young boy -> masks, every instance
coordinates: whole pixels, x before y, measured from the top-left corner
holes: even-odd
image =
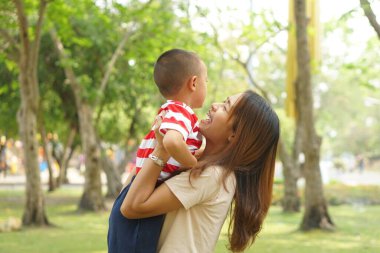
[[[151,159],[156,163],[163,167],[157,183],[161,183],[181,167],[184,168],[191,168],[198,162],[194,155],[195,151],[199,149],[202,143],[202,138],[199,132],[198,123],[198,119],[191,108],[200,108],[203,104],[207,90],[207,69],[204,63],[195,53],[179,49],[172,49],[162,54],[157,60],[154,69],[154,80],[161,93],[168,101],[161,107],[157,114],[165,113],[159,130],[163,137],[163,142],[165,148],[171,156],[166,165],[164,164],[158,158],[151,155],[156,144],[155,134],[153,129],[146,135],[139,147],[137,152],[136,169],[131,175],[137,174],[141,169],[143,164],[146,159]],[[132,252],[155,253],[157,249],[157,245],[164,218],[164,215],[142,219],[128,219],[121,215],[120,209],[123,201],[129,189],[131,182],[122,190],[115,202],[109,220],[108,247],[109,253],[124,252]]]
[[[180,167],[191,168],[196,164],[197,160],[193,155],[196,150],[200,148],[202,141],[201,137],[198,131],[198,119],[191,108],[200,108],[203,104],[206,93],[207,70],[205,65],[198,56],[194,53],[178,49],[173,49],[162,54],[158,59],[155,65],[154,72],[154,80],[161,93],[167,100],[166,104],[162,105],[158,113],[166,112],[160,127],[160,133],[164,135],[164,146],[172,158],[167,163],[163,168],[159,180],[161,181],[167,178]],[[155,139],[153,128],[144,139],[137,152],[136,167],[137,174],[155,146]]]

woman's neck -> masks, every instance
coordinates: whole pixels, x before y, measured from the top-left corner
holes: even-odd
[[[216,154],[220,152],[224,149],[225,145],[224,144],[220,145],[221,144],[217,145],[217,144],[206,140],[206,145],[202,156],[207,156]]]

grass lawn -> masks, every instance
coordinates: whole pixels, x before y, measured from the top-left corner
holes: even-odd
[[[316,231],[305,233],[296,231],[301,219],[301,214],[289,215],[282,214],[279,207],[273,206],[257,241],[247,252],[270,253],[296,253],[300,252],[313,253],[371,253],[380,252],[380,206],[357,206],[344,205],[330,208],[330,213],[337,226],[337,232],[326,232]],[[80,193],[80,189],[62,189],[56,192],[48,194],[46,198],[48,218],[57,226],[50,228],[28,228],[17,232],[5,233],[0,233],[0,253],[80,253],[107,253],[106,236],[108,224],[108,212],[95,214],[91,213],[77,213],[76,206]],[[0,222],[10,217],[21,217],[23,205],[23,192],[18,190],[0,190]],[[218,242],[215,252],[219,253],[226,252],[227,237],[226,236],[227,226],[225,226]]]
[[[280,207],[271,207],[269,215],[265,221],[263,229],[253,246],[245,252],[256,253],[323,253],[373,253],[380,252],[380,206],[353,206],[343,205],[328,208],[331,215],[338,229],[334,232],[326,232],[318,231],[304,232],[296,231],[302,218],[302,214],[283,214]],[[215,252],[219,253],[226,252],[227,236],[226,237],[227,225],[226,223],[219,239]]]

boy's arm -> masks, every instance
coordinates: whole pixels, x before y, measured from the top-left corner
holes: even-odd
[[[175,130],[168,130],[163,138],[163,145],[164,147],[170,155],[172,157],[178,162],[180,163],[182,167],[189,168],[190,168],[196,165],[197,161],[197,160],[195,156],[191,154],[186,143],[183,138],[183,135],[179,132]]]

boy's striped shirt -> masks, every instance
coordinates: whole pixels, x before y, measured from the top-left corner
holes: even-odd
[[[168,130],[176,130],[181,134],[192,154],[201,147],[202,141],[202,137],[199,131],[199,125],[197,117],[191,108],[184,103],[167,99],[167,102],[162,105],[157,114],[158,115],[165,111],[166,113],[161,124],[159,131],[164,136]],[[151,130],[143,139],[137,151],[136,160],[136,172],[138,173],[141,169],[144,162],[153,151],[156,145],[156,140],[153,125]],[[173,172],[179,169],[180,165],[178,162],[171,157],[168,161],[166,166],[162,169],[159,180],[163,180],[170,176]]]

